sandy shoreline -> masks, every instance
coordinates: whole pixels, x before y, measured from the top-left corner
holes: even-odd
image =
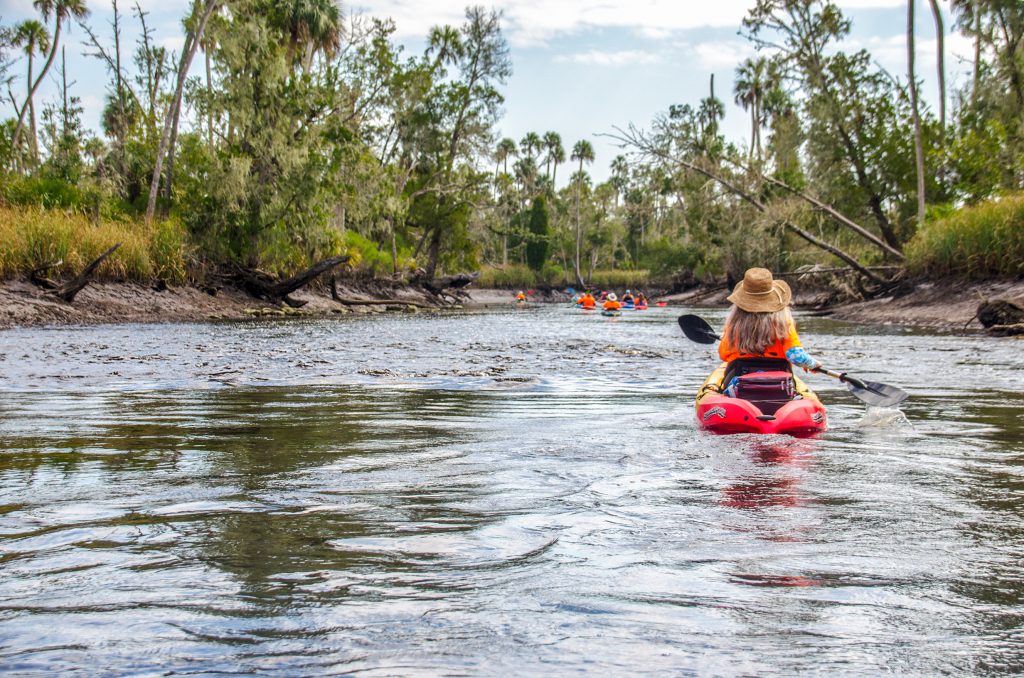
[[[410,313],[433,312],[422,307],[435,302],[421,290],[405,287],[386,288],[377,282],[351,282],[338,288],[341,296],[347,299],[389,299],[386,304],[346,306],[332,299],[328,291],[308,287],[291,296],[307,303],[299,309],[257,299],[234,288],[222,288],[214,295],[193,287],[176,287],[160,291],[134,282],[95,282],[84,289],[71,305],[59,301],[25,280],[0,281],[0,328],[134,322],[195,322],[249,319],[259,317],[324,317],[338,315],[395,312]],[[982,326],[973,318],[982,299],[1006,299],[1024,304],[1024,280],[975,283],[961,281],[919,282],[902,295],[840,305],[827,309],[826,313],[835,319],[866,324],[894,324],[962,331],[976,331]],[[663,297],[672,306],[723,306],[728,292],[724,286],[698,289]],[[513,302],[514,290],[467,288],[468,298],[456,308],[489,308],[506,306]],[[796,288],[795,303],[808,309],[818,306],[825,298],[818,292]],[[564,303],[564,295],[556,295],[549,300]],[[531,300],[544,302],[539,294]]]

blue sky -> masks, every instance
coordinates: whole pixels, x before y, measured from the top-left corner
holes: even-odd
[[[589,138],[598,158],[589,170],[596,180],[607,178],[609,161],[621,151],[601,135],[632,122],[642,126],[672,104],[695,103],[708,92],[709,76],[714,73],[716,95],[726,103],[725,134],[737,143],[749,137],[749,116],[732,101],[734,66],[754,52],[754,47],[737,33],[751,0],[504,0],[492,4],[504,13],[503,26],[511,48],[514,72],[505,89],[505,114],[499,126],[501,134],[518,140],[528,131],[560,133],[568,153],[576,139]],[[877,62],[900,78],[906,73],[906,0],[837,0],[854,24],[849,47],[868,47]],[[465,0],[361,0],[343,6],[344,10],[394,18],[398,28],[397,40],[417,51],[431,25],[462,22]],[[82,98],[86,126],[97,130],[106,79],[100,62],[82,55],[83,29],[74,26],[67,42],[68,74],[75,82],[72,92]],[[180,19],[188,9],[188,0],[139,0],[157,34],[156,41],[178,50],[183,41]],[[925,100],[934,107],[937,100],[934,71],[935,29],[927,2],[917,0],[918,74],[925,79]],[[970,69],[971,45],[953,31],[947,14],[947,79],[951,88],[964,82]],[[30,0],[0,0],[1,21],[7,26],[35,14]],[[109,35],[110,3],[87,0],[92,13],[90,24],[99,35]],[[42,101],[56,97],[56,82],[47,82],[40,93]],[[10,115],[11,107],[5,92],[2,115]],[[136,21],[128,19],[129,39],[134,38]],[[16,94],[24,89],[23,79],[14,83]],[[559,184],[568,178],[570,171],[560,170]],[[122,13],[131,10],[127,0],[121,0]],[[193,74],[201,74],[197,59]],[[939,0],[947,12],[948,1]]]

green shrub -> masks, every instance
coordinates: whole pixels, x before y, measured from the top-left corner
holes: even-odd
[[[1024,192],[963,208],[945,218],[925,224],[908,244],[906,250],[908,265],[912,272],[936,277],[951,276],[970,278],[985,278],[999,276],[1015,276],[1024,274]]]

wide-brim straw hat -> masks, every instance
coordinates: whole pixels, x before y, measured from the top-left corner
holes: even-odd
[[[617,299],[615,293],[611,293],[607,295],[607,299],[611,301],[616,301]]]
[[[790,286],[784,280],[774,280],[771,272],[763,268],[751,268],[746,271],[743,281],[737,284],[728,300],[744,311],[751,312],[775,312],[780,311],[788,306],[792,299],[792,292]]]

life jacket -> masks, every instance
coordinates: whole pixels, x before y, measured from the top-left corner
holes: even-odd
[[[586,308],[594,308],[596,303],[594,297],[590,295],[586,295],[588,296],[583,297],[580,303]]]
[[[603,306],[605,310],[616,310],[621,309],[622,305],[619,301],[609,301],[604,302]]]
[[[771,358],[786,359],[786,352],[791,348],[798,347],[802,345],[796,331],[795,324],[791,323],[786,337],[777,340],[767,347],[760,353],[753,354],[747,353],[741,353],[732,346],[728,330],[725,331],[719,345],[719,355],[724,362],[729,363],[740,358]]]

